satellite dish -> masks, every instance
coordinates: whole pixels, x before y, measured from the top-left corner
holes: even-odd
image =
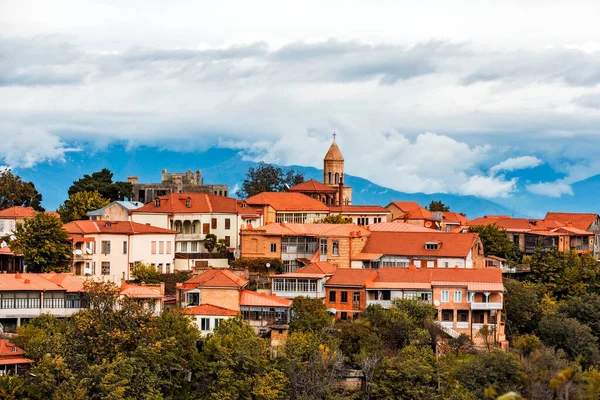
[[[73,254],[76,255],[81,255],[83,254],[82,250],[78,249],[77,249],[73,251]]]
[[[0,248],[4,248],[8,246],[7,245],[6,242],[2,241],[0,244]]]
[[[435,301],[434,299],[434,304],[436,307],[440,305],[440,301],[436,299]]]
[[[425,221],[425,227],[430,228],[432,226],[432,222],[431,221],[427,221],[426,223]]]
[[[16,236],[12,235],[10,237],[11,242],[12,241],[16,240]]]
[[[270,263],[266,263],[266,268],[270,268],[271,264]]]

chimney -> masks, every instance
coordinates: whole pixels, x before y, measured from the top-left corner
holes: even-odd
[[[16,273],[15,275],[15,279],[21,279],[22,277],[21,273]]]
[[[409,264],[408,270],[411,271],[416,271],[417,269],[417,267],[415,265],[411,264],[410,266]]]
[[[280,226],[285,227],[285,222],[280,222]]]
[[[25,279],[24,282],[26,284],[30,284],[31,283],[30,279]]]

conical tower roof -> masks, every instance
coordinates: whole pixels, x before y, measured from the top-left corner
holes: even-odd
[[[325,156],[324,161],[344,161],[344,159],[338,146],[334,137],[334,139],[328,151]]]

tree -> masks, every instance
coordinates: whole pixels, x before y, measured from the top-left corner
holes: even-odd
[[[66,223],[77,220],[84,220],[88,219],[87,212],[99,209],[108,205],[110,201],[104,198],[96,191],[92,192],[78,192],[70,195],[69,200],[67,200],[59,207],[58,211],[63,222]]]
[[[504,258],[511,262],[520,262],[522,257],[518,246],[509,239],[505,229],[497,227],[495,224],[480,226],[471,226],[469,231],[478,233],[484,246],[485,256],[496,256]]]
[[[203,240],[203,244],[206,250],[210,253],[214,250],[217,244],[217,236],[213,234],[209,233],[210,234],[207,234],[204,241]]]
[[[600,362],[600,353],[598,349],[598,339],[593,335],[590,327],[582,324],[575,319],[559,314],[550,314],[543,317],[540,322],[538,329],[540,338],[545,345],[559,349],[563,349],[573,360],[577,357],[582,357],[584,364],[588,366]]]
[[[579,322],[588,326],[592,329],[592,332],[600,332],[600,296],[595,293],[589,293],[579,297],[572,297],[560,303],[558,308],[559,312],[571,318],[576,318]]]
[[[227,251],[228,245],[226,239],[219,239],[216,244],[215,248],[218,253],[223,253]]]
[[[429,207],[429,211],[433,211],[444,212],[450,211],[450,207],[446,205],[441,201],[436,201],[432,200],[430,203]]]
[[[525,283],[515,280],[509,279],[504,282],[506,293],[505,298],[505,302],[507,325],[511,334],[522,334],[531,333],[536,330],[542,314],[541,303],[542,294],[539,287],[533,284]]]
[[[61,221],[53,215],[42,213],[38,213],[30,218],[26,218],[24,222],[16,225],[14,234],[15,239],[10,242],[11,249],[15,252],[23,255],[28,272],[45,272],[56,271],[58,272],[67,270],[72,256],[72,247],[70,242],[68,233],[63,229]]]
[[[333,214],[323,218],[319,221],[316,223],[337,224],[348,224],[353,223],[352,219],[343,217],[342,214]]]
[[[42,196],[35,188],[34,184],[31,182],[24,182],[18,175],[14,175],[11,170],[7,168],[3,169],[0,168],[0,210],[16,206],[32,207],[35,211],[45,211],[41,206]]]
[[[68,191],[69,196],[81,192],[91,192],[98,191],[102,197],[111,200],[109,201],[123,200],[128,197],[131,197],[133,192],[132,185],[128,182],[118,181],[113,183],[113,173],[105,168],[98,172],[95,172],[90,175],[86,174],[78,180],[73,182],[73,184]]]
[[[466,361],[461,363],[456,372],[455,378],[465,387],[471,391],[478,399],[485,398],[484,393],[488,388],[492,388],[496,393],[521,392],[524,384],[523,366],[516,355],[498,350],[489,352],[483,352],[472,356]]]
[[[321,300],[298,296],[294,299],[292,305],[292,317],[290,323],[290,332],[319,332],[331,324],[333,317],[328,313],[325,305]]]
[[[287,186],[294,186],[304,181],[304,177],[302,173],[297,172],[293,169],[283,170],[282,168],[261,162],[255,167],[249,167],[244,180],[238,193],[238,198],[247,198],[263,192],[281,192],[286,191]]]
[[[7,373],[0,376],[0,398],[6,400],[15,400],[24,398],[25,391],[24,387],[26,381],[15,375],[11,373]]]
[[[132,272],[133,277],[136,282],[152,283],[161,283],[161,273],[157,271],[156,267],[154,267],[146,263],[142,262],[135,266]]]
[[[456,353],[456,356],[459,356],[461,352],[466,352],[471,350],[473,346],[473,342],[469,336],[463,333],[461,333],[458,337],[449,339],[448,344],[452,350]]]

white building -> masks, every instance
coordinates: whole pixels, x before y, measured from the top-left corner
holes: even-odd
[[[203,337],[214,331],[214,329],[218,327],[223,320],[233,318],[240,315],[239,311],[237,311],[209,304],[201,304],[203,305],[194,306],[182,309],[184,313],[190,316]]]
[[[26,218],[30,218],[34,216],[36,212],[32,207],[15,206],[7,209],[0,210],[0,238],[12,235],[15,229],[15,226],[19,223],[23,223]],[[48,214],[53,215],[59,218],[58,213],[52,212],[45,212]]]
[[[260,226],[263,222],[262,216],[260,212],[246,205],[246,203],[233,198],[201,193],[176,193],[158,197],[153,201],[131,212],[132,221],[177,231],[176,242],[176,269],[188,270],[198,265],[206,267],[223,267],[228,266],[229,254],[239,248],[239,233],[241,228],[251,225]],[[214,234],[218,239],[224,239],[227,245],[227,253],[209,253],[204,244],[207,234]]]
[[[73,242],[73,257],[72,272],[77,276],[88,276],[95,280],[118,282],[131,279],[131,273],[134,267],[141,262],[155,266],[160,272],[172,272],[174,267],[175,247],[175,232],[168,229],[127,221],[89,221],[74,221],[64,225]]]

